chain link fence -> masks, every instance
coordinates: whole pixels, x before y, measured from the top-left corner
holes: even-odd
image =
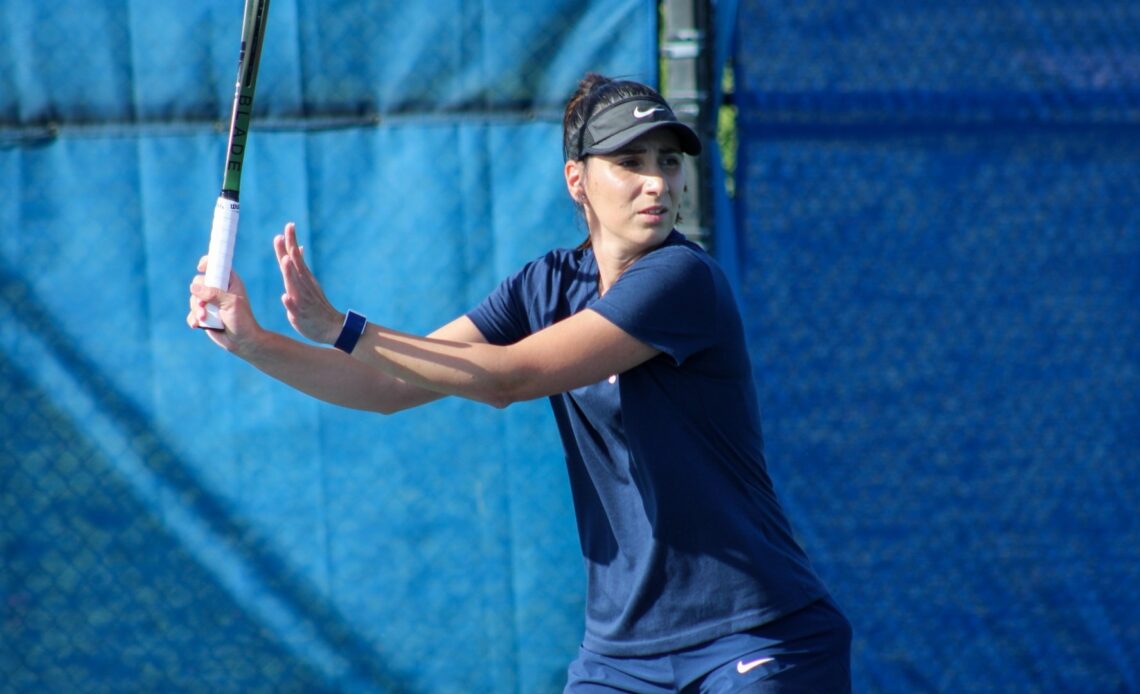
[[[1119,588],[1140,582],[1137,528],[1140,394],[1140,217],[1133,202],[1140,193],[1140,6],[1130,2],[846,3],[823,0],[799,3],[742,2],[734,77],[740,141],[736,185],[742,259],[741,287],[761,390],[771,465],[817,565],[854,621],[856,690],[871,692],[1120,692],[1140,689],[1138,600]]]
[[[559,692],[582,630],[583,575],[561,453],[545,403],[528,403],[501,413],[458,400],[387,418],[324,406],[274,383],[186,328],[187,286],[207,242],[209,219],[220,178],[243,8],[236,0],[184,3],[66,1],[52,5],[0,0],[0,225],[0,409],[0,692]],[[645,2],[464,3],[298,2],[272,2],[242,192],[242,224],[234,260],[263,326],[288,333],[270,240],[286,220],[296,220],[308,255],[333,301],[405,330],[425,333],[471,308],[506,274],[550,247],[576,244],[582,234],[561,180],[561,106],[587,69],[651,81],[656,73],[656,6]]]

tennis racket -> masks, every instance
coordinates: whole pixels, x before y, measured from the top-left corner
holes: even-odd
[[[215,205],[208,251],[208,261],[204,280],[206,286],[226,290],[229,286],[232,258],[238,229],[240,181],[252,111],[256,81],[268,14],[270,0],[245,0],[236,84],[230,121],[222,188]],[[207,304],[207,317],[199,323],[199,327],[219,330],[224,329],[216,304]]]

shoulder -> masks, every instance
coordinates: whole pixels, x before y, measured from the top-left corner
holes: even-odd
[[[662,245],[648,252],[629,267],[592,308],[627,333],[669,355],[677,365],[681,364],[694,354],[722,342],[726,336],[721,327],[729,324],[733,310],[723,275],[711,257],[699,246],[688,241],[675,231]]]
[[[615,285],[626,279],[628,284],[649,283],[663,291],[688,291],[706,295],[723,287],[724,274],[714,259],[700,246],[688,240],[675,230],[662,245],[650,251],[631,266]]]
[[[689,268],[710,270],[716,266],[716,262],[702,247],[686,238],[679,232],[673,231],[663,244],[648,253],[641,259],[660,264]]]
[[[592,254],[587,250],[561,248],[552,250],[528,262],[503,280],[496,289],[468,314],[488,339],[495,344],[509,344],[568,316],[585,306],[591,294],[590,285]]]
[[[580,249],[562,248],[555,248],[526,263],[515,273],[515,277],[533,279],[576,272],[584,263],[589,251]]]

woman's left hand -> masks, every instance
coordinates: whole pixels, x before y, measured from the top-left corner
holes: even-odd
[[[312,272],[307,266],[303,254],[303,249],[297,244],[295,224],[291,222],[286,224],[283,234],[274,237],[274,247],[282,276],[285,291],[281,299],[286,311],[288,320],[297,332],[309,339],[319,343],[330,344],[335,342],[341,330],[344,317],[328,300]]]

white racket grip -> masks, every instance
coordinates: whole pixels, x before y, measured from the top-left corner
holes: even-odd
[[[239,220],[239,202],[219,196],[216,202],[210,237],[207,266],[205,274],[205,286],[228,290],[233,256]],[[220,330],[225,328],[220,318],[218,307],[214,304],[206,304],[207,316],[205,320],[199,322],[199,327]]]

